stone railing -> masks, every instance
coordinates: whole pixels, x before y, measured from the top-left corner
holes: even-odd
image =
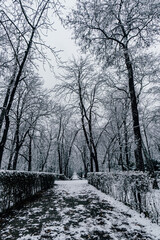
[[[96,187],[96,188],[122,202],[132,208],[143,214],[147,217],[151,218],[153,222],[160,224],[160,190],[154,190],[153,187],[154,180],[147,173],[137,172],[109,172],[107,173],[88,173],[88,182],[92,185]]]
[[[54,174],[49,173],[29,172],[6,171],[5,171],[0,171],[0,212],[4,212],[3,211],[8,209],[17,204],[22,202],[27,199],[29,199],[34,195],[39,192],[50,188],[53,187],[55,178],[56,178]]]

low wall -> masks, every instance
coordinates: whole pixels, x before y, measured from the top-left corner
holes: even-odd
[[[152,189],[154,180],[145,173],[135,172],[115,172],[111,173],[109,172],[107,173],[88,173],[87,177],[89,184],[93,185],[98,189],[105,193],[110,195],[116,199],[120,201],[141,213],[144,213],[145,216],[150,218],[154,223],[160,224],[160,191]]]
[[[49,189],[49,188],[53,187],[55,178],[54,174],[47,173],[29,172],[6,171],[5,171],[0,171],[0,212],[2,212],[23,201],[30,198],[30,197],[43,190]]]

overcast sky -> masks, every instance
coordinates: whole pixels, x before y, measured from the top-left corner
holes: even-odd
[[[50,46],[55,47],[57,51],[61,50],[60,54],[59,52],[59,57],[60,57],[62,61],[66,61],[74,55],[74,56],[78,55],[78,48],[73,40],[72,31],[68,29],[68,30],[65,29],[58,18],[55,18],[55,22],[54,25],[55,31],[49,32],[48,33],[46,38],[45,39]],[[45,68],[44,70],[43,65],[39,64],[39,72],[40,76],[42,76],[44,80],[44,86],[48,88],[52,88],[57,82],[54,75],[50,70],[46,63]],[[62,3],[65,4],[66,11],[69,12],[71,8],[75,5],[76,0],[61,0]],[[53,63],[55,70],[56,75],[60,71],[58,68],[57,64],[54,59],[52,55],[48,52],[48,56],[51,60]]]
[[[56,48],[57,51],[61,50],[60,54],[59,52],[59,57],[60,57],[62,61],[67,61],[70,57],[71,59],[73,55],[76,56],[80,55],[80,52],[78,46],[76,46],[75,42],[73,39],[73,34],[72,30],[66,29],[63,27],[59,19],[58,18],[54,18],[55,21],[54,26],[55,31],[49,32],[48,33],[45,40],[52,47]],[[54,75],[50,70],[47,64],[45,66],[45,71],[42,64],[40,64],[39,67],[39,72],[40,76],[44,79],[44,86],[48,88],[53,88],[57,81]],[[63,12],[64,14],[68,12],[70,12],[71,8],[75,7],[76,1],[77,0],[60,0],[65,7],[65,9]],[[53,65],[54,65],[55,72],[57,75],[60,70],[59,70],[56,62],[52,55],[48,52],[48,57],[50,58]],[[153,47],[152,48],[155,53],[160,53],[160,45],[157,45]]]

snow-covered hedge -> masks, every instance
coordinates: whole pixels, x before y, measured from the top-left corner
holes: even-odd
[[[47,173],[29,172],[6,171],[5,171],[0,171],[0,212],[2,212],[7,209],[29,198],[34,195],[38,192],[53,187],[55,178],[54,174]]]
[[[56,174],[56,180],[68,180],[68,178],[63,174]]]
[[[153,190],[153,185],[154,179],[150,178],[147,173],[135,172],[115,172],[111,173],[88,173],[88,182],[95,187],[105,193],[110,195],[116,199],[122,202],[141,213],[144,213],[147,217],[151,218],[153,222],[160,224],[160,190]]]

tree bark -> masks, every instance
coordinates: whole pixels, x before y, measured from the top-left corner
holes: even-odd
[[[13,140],[11,143],[11,151],[9,159],[8,166],[7,170],[11,170],[12,164],[12,160],[14,153],[15,144],[16,140],[16,132],[15,132]]]
[[[7,138],[9,127],[10,124],[9,117],[7,114],[5,117],[5,127],[3,133],[2,139],[0,143],[0,167],[1,169],[2,159],[2,158],[4,150],[5,145]]]
[[[125,157],[127,169],[128,171],[130,169],[129,164],[129,157],[128,142],[128,134],[127,129],[126,120],[125,118],[123,124],[124,122],[124,134],[125,148],[124,149],[125,153]]]
[[[29,136],[29,148],[28,161],[28,171],[31,171],[32,169],[32,165],[31,167],[32,161],[32,136]]]
[[[59,173],[62,174],[63,174],[62,160],[62,157],[60,149],[60,143],[58,143],[58,148],[57,146],[58,153],[59,167]]]
[[[15,79],[17,67],[16,68],[15,66],[14,73],[11,79],[8,87],[7,90],[3,104],[2,110],[0,116],[0,131],[1,133],[3,122],[5,117],[7,105],[9,100],[11,89],[13,85]]]
[[[19,148],[19,126],[20,122],[18,118],[17,120],[16,131],[15,136],[16,140],[15,141],[16,146],[15,147],[15,153],[13,161],[13,170],[16,170],[18,158]]]
[[[134,153],[135,153],[136,166],[136,170],[142,171],[146,170],[144,168],[144,163],[142,153],[142,141],[140,128],[139,119],[139,115],[138,111],[136,95],[135,93],[134,80],[132,64],[130,60],[130,59],[127,47],[125,45],[124,50],[125,63],[127,68],[128,73],[129,89],[130,96],[131,102],[131,107],[133,123],[133,128],[135,144],[135,149]]]

